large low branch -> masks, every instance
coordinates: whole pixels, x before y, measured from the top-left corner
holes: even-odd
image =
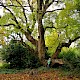
[[[24,33],[26,37],[33,45],[37,46],[38,45],[38,41],[32,37],[30,33],[28,32],[24,32]]]
[[[65,43],[59,44],[55,52],[52,56],[52,58],[57,58],[59,54],[61,51],[62,47],[69,47],[70,46],[72,42],[74,42],[80,38],[80,36],[76,37],[75,39],[71,40],[70,39],[68,43]]]
[[[80,38],[80,36],[77,37],[72,40],[70,39],[68,43],[62,43],[62,46],[60,47],[69,47],[70,46],[72,42],[74,42]]]

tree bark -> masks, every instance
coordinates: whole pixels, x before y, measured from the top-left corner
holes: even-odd
[[[38,13],[37,11],[38,24],[38,34],[39,32],[38,41],[38,55],[40,60],[43,60],[45,57],[45,47],[44,34],[44,29],[42,23],[42,17],[43,19],[42,14],[43,14],[42,10],[42,6],[43,0],[37,0],[37,9]]]
[[[55,52],[52,56],[52,59],[56,59],[61,51],[62,47],[58,46]]]

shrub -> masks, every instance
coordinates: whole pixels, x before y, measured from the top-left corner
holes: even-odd
[[[0,68],[3,69],[10,68],[10,64],[5,62],[3,62],[1,67]]]
[[[10,68],[19,68],[17,69],[22,68],[33,68],[41,66],[40,65],[40,63],[38,57],[34,55],[34,52],[30,51],[30,49],[25,47],[19,43],[15,43],[11,44],[2,50],[3,56],[2,56],[4,60],[6,60],[7,63],[10,63]]]
[[[59,58],[62,58],[64,60],[64,64],[63,67],[67,68],[65,69],[69,69],[72,70],[70,69],[80,68],[80,57],[76,52],[76,48],[75,50],[73,49],[69,49],[69,50],[65,52],[63,51],[60,53]]]

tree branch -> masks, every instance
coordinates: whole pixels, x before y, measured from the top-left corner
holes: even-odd
[[[17,33],[17,36],[18,34],[21,40],[21,42],[23,42],[23,38],[20,33]]]
[[[79,39],[80,37],[79,35],[78,37],[76,37],[75,39],[68,41],[71,43]]]
[[[2,3],[1,2],[1,6],[5,8],[6,10],[10,12],[10,13],[13,17],[13,19],[16,23],[17,24],[16,28],[19,29],[21,29],[21,30],[25,35],[28,40],[34,45],[36,46],[38,44],[37,40],[36,40],[31,36],[32,35],[28,33],[30,32],[27,32],[21,28],[21,27],[18,22],[15,16],[10,9],[6,8],[8,7],[6,6]],[[6,26],[15,25],[13,24],[5,24],[7,25],[3,25]],[[1,24],[1,26],[2,26],[2,25]],[[18,26],[18,27],[17,28],[17,26]]]
[[[46,0],[45,3],[46,4],[48,4],[49,0]]]
[[[30,5],[30,0],[28,0],[28,3],[30,7],[31,11],[32,13],[33,11],[33,6]]]
[[[21,17],[18,18],[23,22],[21,23],[25,23],[24,19]]]
[[[24,8],[18,0],[15,1],[19,3],[18,4],[22,7],[24,16],[25,17],[26,25],[27,23],[27,18],[25,13],[25,9]]]
[[[43,13],[44,15],[47,9],[54,1],[55,0],[52,0],[49,4],[49,0],[46,0],[45,3],[44,7],[43,5],[44,10],[43,8],[44,13]]]
[[[46,11],[45,13],[49,12],[53,12],[59,10],[64,10],[64,8],[60,8],[62,9],[57,9],[50,11]]]
[[[69,47],[70,46],[72,42],[74,42],[80,38],[80,36],[76,37],[76,38],[72,40],[70,39],[68,43],[62,43],[61,48],[64,47]]]
[[[6,10],[10,12],[10,13],[13,17],[13,19],[16,23],[17,24],[19,29],[21,28],[15,16],[11,10],[6,7],[8,6],[6,6],[2,3],[1,2],[1,6],[5,8]]]
[[[51,12],[59,10],[63,10],[63,8],[61,9],[56,9],[51,11],[47,11],[47,9],[53,2],[57,2],[57,3],[62,1],[51,0],[53,1],[49,2],[49,0],[46,0],[45,3],[46,4],[42,7],[44,8],[43,11],[43,17],[46,12]]]
[[[49,0],[46,0],[45,4],[46,3],[44,6],[45,6],[45,10],[46,9],[56,0],[52,0],[49,4]]]
[[[33,45],[37,46],[38,45],[38,41],[32,37],[30,33],[28,32],[26,32],[24,33],[26,37]]]
[[[23,6],[11,5],[5,5],[8,6],[19,7],[31,7],[29,6]]]
[[[1,26],[12,26],[10,25],[15,26],[17,25],[11,23],[9,24],[0,25]]]

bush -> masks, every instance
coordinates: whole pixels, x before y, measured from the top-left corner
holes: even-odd
[[[69,50],[65,52],[66,51],[62,51],[59,56],[60,59],[61,57],[64,61],[64,65],[62,66],[66,69],[71,69],[69,70],[73,69],[72,70],[76,68],[80,68],[80,56],[75,52],[77,51],[73,49],[69,49]]]
[[[10,68],[10,64],[5,62],[3,62],[1,67],[0,68],[3,69]]]
[[[2,56],[4,60],[6,60],[7,63],[10,63],[10,68],[19,68],[17,69],[22,68],[35,68],[40,66],[40,63],[38,57],[34,55],[34,53],[27,48],[22,45],[18,43],[13,43],[15,44],[11,44],[2,50],[3,56]]]

